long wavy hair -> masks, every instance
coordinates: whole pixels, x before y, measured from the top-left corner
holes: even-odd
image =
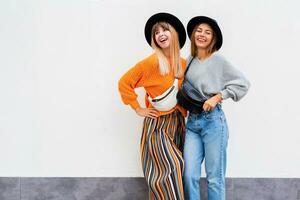
[[[169,24],[170,23],[162,22],[158,22],[152,27],[151,40],[151,45],[158,57],[159,61],[159,68],[161,75],[166,75],[170,73],[171,72],[173,72],[174,76],[179,78],[184,76],[183,75],[183,71],[180,58],[180,47],[179,43],[178,34],[174,27]],[[158,27],[161,27],[166,30],[169,30],[171,34],[170,49],[170,59],[171,63],[170,64],[167,58],[164,54],[162,50],[159,46],[155,40],[155,33]]]
[[[202,24],[201,22],[200,24],[196,25],[191,35],[191,53],[192,57],[196,57],[198,53],[198,51],[195,41],[195,32],[196,32],[199,25]],[[216,42],[216,36],[212,28],[211,28],[212,32],[212,40],[210,44],[207,48],[206,51],[207,55],[210,55],[216,51],[217,51],[216,44],[215,46]],[[206,24],[210,27],[211,27],[209,24]]]

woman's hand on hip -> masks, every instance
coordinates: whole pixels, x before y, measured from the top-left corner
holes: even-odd
[[[139,116],[146,117],[154,118],[158,117],[159,113],[158,111],[153,108],[136,108],[135,111]]]
[[[222,101],[222,97],[221,94],[216,94],[216,95],[210,98],[204,102],[203,106],[203,110],[207,112],[208,111],[210,111],[214,109],[216,105]]]

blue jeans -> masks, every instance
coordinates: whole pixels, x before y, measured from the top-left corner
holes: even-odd
[[[186,135],[183,154],[184,154],[185,169],[184,170],[184,186],[185,198],[188,200],[200,200],[200,187],[201,165],[205,157],[205,169],[207,176],[208,196],[208,200],[225,200],[225,182],[226,160],[226,153],[228,137],[228,129],[226,119],[219,103],[212,111],[196,114],[190,113],[186,125]]]

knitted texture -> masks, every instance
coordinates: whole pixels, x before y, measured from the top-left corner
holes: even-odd
[[[147,96],[148,94],[152,99],[160,95],[164,92],[170,87],[171,87],[174,81],[174,76],[172,72],[166,75],[161,75],[159,71],[159,63],[158,58],[155,53],[144,59],[139,62],[123,75],[119,81],[119,91],[121,95],[122,100],[124,104],[129,105],[134,109],[135,109],[141,106],[137,100],[137,95],[134,90],[134,89],[139,87],[143,87],[146,91],[145,102],[146,107],[151,108],[153,107],[149,102]],[[159,115],[163,115],[168,114],[172,112],[177,108],[186,116],[186,111],[178,105],[173,109],[166,112],[159,112]],[[186,62],[184,59],[181,59],[183,70],[185,70]],[[183,77],[179,79],[179,88],[182,85]]]

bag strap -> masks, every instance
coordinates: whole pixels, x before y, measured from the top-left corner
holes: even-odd
[[[192,62],[194,58],[193,56],[192,58],[187,66],[187,67],[185,71],[184,76],[186,76],[188,70],[190,66],[190,65]]]
[[[193,56],[192,58],[187,66],[187,67],[184,74],[184,80],[186,75],[186,74],[190,66],[190,65],[192,62],[194,58]],[[146,93],[147,98],[150,97],[152,99],[148,93]],[[178,79],[178,77],[175,77],[174,81],[175,83],[175,79],[179,80]],[[173,84],[171,87],[174,86],[174,83]],[[168,95],[167,93],[166,97]]]

